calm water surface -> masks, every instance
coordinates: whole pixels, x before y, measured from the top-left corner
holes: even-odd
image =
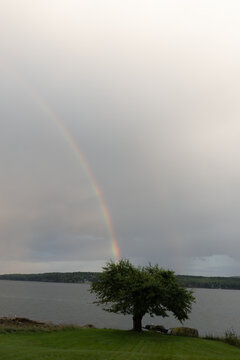
[[[10,281],[0,280],[0,316],[20,316],[42,321],[50,321],[56,323],[69,323],[82,325],[87,324],[93,324],[97,327],[102,328],[107,328],[130,329],[132,326],[131,316],[125,316],[108,313],[92,303],[95,298],[89,291],[89,285],[85,284],[73,284],[51,283],[32,282]],[[193,305],[193,309],[189,320],[184,323],[184,325],[194,327],[198,329],[201,335],[209,334],[222,335],[228,329],[233,329],[240,335],[240,316],[239,312],[240,296],[240,290],[221,290],[195,289],[195,295],[197,302]],[[171,317],[164,319],[157,317],[152,318],[146,315],[143,320],[143,324],[162,324],[167,327],[172,327],[180,325],[178,321]]]

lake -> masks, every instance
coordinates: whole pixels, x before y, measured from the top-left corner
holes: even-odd
[[[94,295],[90,294],[88,284],[75,284],[53,283],[31,282],[0,280],[0,317],[7,316],[11,316],[26,317],[34,320],[45,321],[49,321],[56,323],[79,324],[77,325],[92,324],[100,328],[131,329],[132,325],[131,316],[126,316],[114,314],[103,311],[100,307],[93,304],[94,299]],[[189,320],[184,323],[185,326],[193,327],[198,329],[201,335],[211,334],[218,335],[224,335],[224,332],[229,329],[234,329],[237,334],[240,334],[239,308],[240,300],[240,290],[200,289],[195,289],[194,291],[197,302],[193,305],[193,309]],[[150,324],[161,324],[168,328],[181,325],[172,317],[163,319],[159,317],[150,318],[147,314],[143,320],[143,325]]]

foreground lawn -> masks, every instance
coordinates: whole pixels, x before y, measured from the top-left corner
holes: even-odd
[[[13,333],[4,334],[0,334],[0,359],[3,360],[90,360],[113,360],[117,359],[126,360],[153,360],[157,359],[170,360],[240,360],[240,349],[224,343],[202,339],[162,335],[155,333],[144,332],[140,335],[129,331],[111,330],[87,329],[70,329],[65,330],[48,332],[39,332],[21,331]]]

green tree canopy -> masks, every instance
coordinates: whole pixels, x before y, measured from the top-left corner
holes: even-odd
[[[111,312],[123,314],[131,314],[133,317],[133,329],[140,332],[142,328],[142,318],[147,312],[152,316],[156,315],[158,316],[167,317],[169,310],[181,322],[187,319],[191,309],[192,302],[195,301],[191,291],[179,286],[173,271],[161,269],[158,265],[152,266],[151,264],[145,267],[135,267],[127,260],[120,260],[117,264],[111,261],[107,263],[97,281],[91,284],[91,292],[96,294],[97,299],[95,303],[105,305],[104,310]]]

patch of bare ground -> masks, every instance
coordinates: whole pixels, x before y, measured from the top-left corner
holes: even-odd
[[[5,332],[11,332],[24,330],[33,331],[53,331],[77,328],[75,329],[84,328],[95,328],[92,324],[88,324],[81,326],[70,324],[54,324],[50,322],[43,322],[37,321],[22,317],[4,317],[0,318],[0,332],[4,333]]]

